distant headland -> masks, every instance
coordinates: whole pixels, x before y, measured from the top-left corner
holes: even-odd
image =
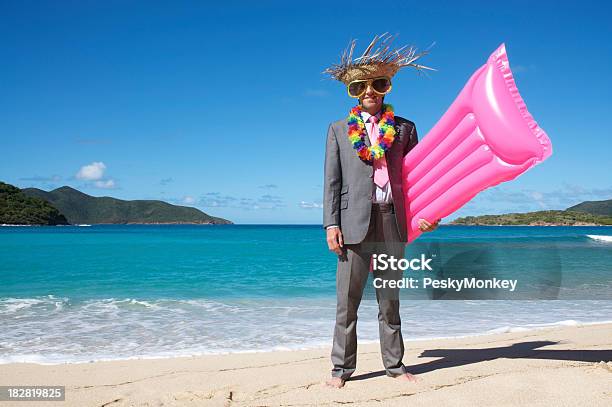
[[[68,186],[64,186],[47,192],[37,188],[26,188],[22,189],[6,183],[0,182],[0,224],[11,225],[58,225],[81,224],[233,224],[229,220],[211,216],[193,207],[180,206],[157,200],[122,200],[110,197],[97,197],[91,196]]]
[[[551,210],[522,213],[512,213],[497,215],[468,216],[459,218],[450,223],[452,225],[481,225],[514,226],[524,225],[531,226],[595,226],[612,225],[612,200],[605,200],[601,201],[586,201],[563,210]]]

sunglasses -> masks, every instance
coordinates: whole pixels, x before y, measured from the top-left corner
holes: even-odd
[[[356,98],[360,98],[366,91],[369,85],[371,86],[373,91],[381,96],[386,94],[390,92],[392,87],[391,81],[389,77],[380,77],[376,78],[361,80],[357,80],[350,82],[347,86],[347,90],[350,97]]]

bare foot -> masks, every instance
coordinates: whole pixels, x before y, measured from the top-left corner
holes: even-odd
[[[326,381],[326,385],[330,387],[338,388],[342,388],[344,386],[345,382],[346,381],[339,377],[333,377]]]
[[[417,377],[407,372],[403,374],[395,377],[397,379],[401,381],[416,382],[418,381]]]

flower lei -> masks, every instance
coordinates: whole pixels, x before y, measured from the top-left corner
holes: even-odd
[[[359,158],[366,163],[372,164],[374,160],[382,158],[391,146],[395,138],[396,133],[394,127],[395,121],[393,107],[389,104],[383,104],[382,109],[383,113],[379,122],[379,134],[376,143],[369,147],[365,144],[364,140],[367,135],[364,122],[361,116],[362,106],[358,105],[352,108],[347,119],[348,127],[348,137]]]

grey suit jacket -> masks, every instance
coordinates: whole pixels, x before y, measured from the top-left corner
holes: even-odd
[[[353,244],[360,243],[365,237],[369,226],[374,185],[373,180],[373,167],[363,162],[357,155],[348,138],[348,126],[345,118],[329,124],[327,139],[324,174],[324,197],[323,201],[324,211],[323,227],[337,225],[341,227],[345,244]],[[404,156],[418,143],[416,128],[414,123],[399,116],[395,116],[396,137],[392,146],[385,154],[391,187],[397,225],[400,238],[403,242],[407,241],[404,197],[402,191],[402,164]],[[365,143],[370,146],[369,138],[365,137]]]

